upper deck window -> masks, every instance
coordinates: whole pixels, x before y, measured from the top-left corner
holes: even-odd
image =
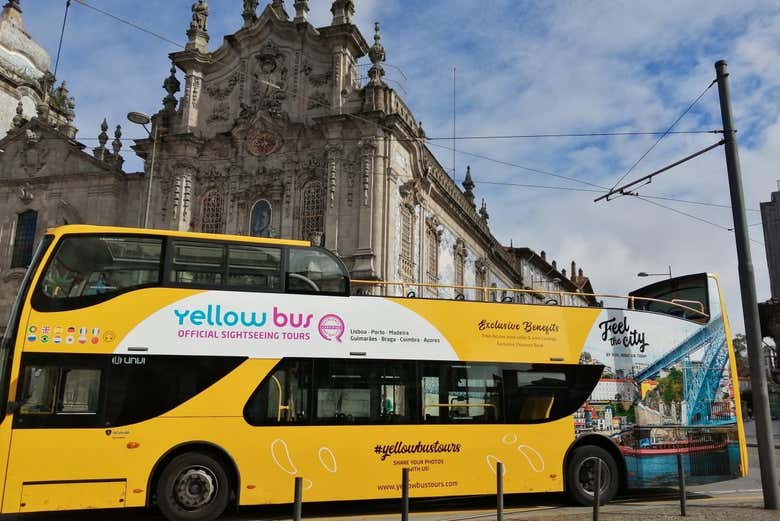
[[[33,304],[37,309],[48,311],[74,309],[103,301],[116,294],[135,288],[159,284],[162,244],[162,238],[130,236],[73,236],[62,239],[48,265],[33,296]]]
[[[297,248],[289,250],[290,255],[287,276],[287,290],[291,293],[309,293],[348,294],[349,276],[342,264],[338,262],[336,258],[321,250]]]
[[[708,279],[706,274],[696,274],[661,281],[631,292],[629,304],[633,309],[655,312],[678,317],[705,324],[709,319]]]

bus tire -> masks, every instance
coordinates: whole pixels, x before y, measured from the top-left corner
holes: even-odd
[[[592,506],[594,503],[595,477],[596,464],[599,459],[602,463],[602,469],[600,493],[600,504],[604,504],[612,499],[618,491],[620,482],[620,476],[618,466],[611,454],[603,448],[593,445],[584,445],[574,449],[569,460],[566,471],[566,493],[574,501],[585,506]]]
[[[219,517],[227,507],[230,496],[230,481],[222,464],[212,456],[201,452],[187,452],[172,459],[164,468],[157,483],[157,503],[164,516],[171,521],[213,521]]]

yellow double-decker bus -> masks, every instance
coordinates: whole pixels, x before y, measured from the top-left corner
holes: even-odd
[[[37,249],[13,309],[0,354],[0,495],[3,513],[156,506],[172,521],[215,520],[230,505],[291,503],[294,477],[302,477],[305,501],[355,500],[399,497],[401,468],[410,468],[412,497],[489,494],[495,491],[497,462],[502,462],[506,493],[564,491],[582,504],[592,501],[596,463],[604,468],[601,496],[610,499],[620,488],[663,484],[676,475],[676,454],[683,454],[689,481],[702,482],[745,476],[747,462],[728,326],[716,278],[703,274],[677,278],[636,290],[617,307],[588,308],[412,298],[353,295],[358,286],[375,293],[388,284],[371,281],[351,282],[343,263],[331,253],[306,242],[122,228],[65,226],[49,231]]]

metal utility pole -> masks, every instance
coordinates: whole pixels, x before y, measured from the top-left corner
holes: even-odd
[[[735,133],[732,122],[732,114],[728,81],[727,63],[723,59],[715,63],[725,142],[724,146],[731,197],[741,293],[746,339],[751,375],[751,382],[761,476],[765,508],[775,510],[779,509],[778,501],[779,497],[775,461],[766,372],[763,355],[753,267],[751,258],[739,159]]]

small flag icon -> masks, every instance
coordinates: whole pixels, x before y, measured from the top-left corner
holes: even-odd
[[[41,332],[43,335],[47,335],[50,333],[51,329],[49,326],[42,326],[41,331]]]
[[[70,335],[66,337],[66,343],[69,344],[73,344],[75,340],[74,336]]]
[[[30,342],[36,342],[37,340],[37,336],[33,334],[27,337],[27,341]]]

